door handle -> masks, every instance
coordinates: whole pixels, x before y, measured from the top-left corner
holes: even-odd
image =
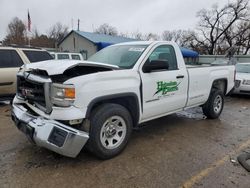
[[[179,75],[175,77],[178,79],[183,78],[184,78],[184,75]]]

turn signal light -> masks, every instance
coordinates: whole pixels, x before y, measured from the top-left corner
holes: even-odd
[[[64,88],[64,94],[65,98],[69,98],[74,99],[75,97],[75,88]]]

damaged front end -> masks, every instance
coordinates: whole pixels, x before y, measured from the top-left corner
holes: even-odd
[[[63,124],[57,121],[46,119],[40,116],[37,116],[33,114],[29,113],[28,109],[23,105],[13,104],[12,109],[12,119],[15,123],[18,129],[24,133],[28,138],[31,141],[37,145],[48,149],[65,156],[72,157],[76,157],[86,143],[89,137],[87,133],[73,128]]]
[[[74,122],[80,123],[83,122],[78,120],[84,117],[81,109],[74,107],[74,103],[76,96],[76,89],[74,84],[65,84],[64,82],[71,78],[103,71],[111,71],[113,68],[97,65],[82,64],[77,63],[73,65],[73,63],[69,63],[69,67],[64,65],[64,69],[61,68],[57,69],[58,63],[54,64],[56,70],[51,70],[52,66],[48,64],[47,68],[43,63],[40,69],[35,65],[23,68],[17,75],[17,93],[12,106],[12,118],[18,129],[25,133],[31,141],[39,146],[44,147],[65,156],[72,157],[76,157],[86,143],[89,137],[88,133],[64,123],[65,122]]]

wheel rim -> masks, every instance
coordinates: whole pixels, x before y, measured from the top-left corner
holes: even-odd
[[[217,95],[214,101],[214,111],[215,113],[219,113],[221,111],[222,107],[222,97],[219,95]]]
[[[124,141],[127,130],[126,129],[126,124],[123,118],[119,116],[112,116],[106,120],[102,126],[101,133],[100,131],[100,136],[101,144],[107,149],[114,149],[120,146],[123,141]]]

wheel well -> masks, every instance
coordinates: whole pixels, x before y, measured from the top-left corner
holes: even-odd
[[[113,103],[118,104],[124,107],[130,112],[133,122],[133,126],[137,126],[139,119],[139,103],[137,97],[132,95],[133,96],[121,96],[113,97],[115,96],[109,97],[102,97],[91,102],[91,103],[88,108],[86,115],[86,118],[89,118],[91,112],[99,106],[106,103]]]
[[[222,91],[224,95],[226,95],[227,89],[227,79],[217,79],[219,80],[215,80],[212,85],[212,90],[213,88],[218,89]]]

